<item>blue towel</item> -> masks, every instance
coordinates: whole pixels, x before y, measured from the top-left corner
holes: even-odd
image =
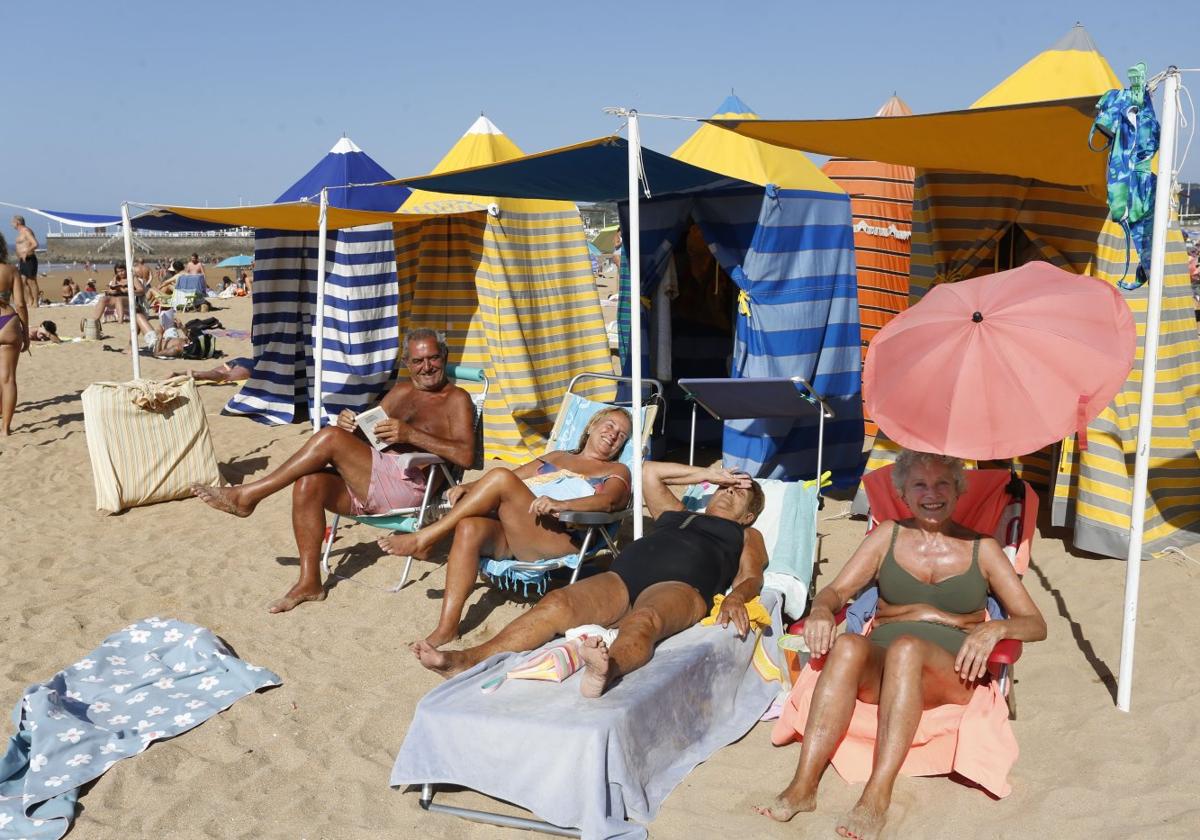
[[[225,644],[208,629],[174,620],[151,617],[130,625],[109,636],[98,648],[41,684],[30,686],[13,710],[16,730],[0,763],[0,838],[22,837],[31,840],[57,840],[70,830],[80,787],[97,778],[119,760],[144,751],[153,741],[169,738],[189,730],[251,692],[282,683],[276,674],[236,658]]]

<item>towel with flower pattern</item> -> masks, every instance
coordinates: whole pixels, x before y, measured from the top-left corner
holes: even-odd
[[[100,776],[117,761],[144,751],[152,742],[186,732],[253,691],[282,683],[276,674],[238,659],[216,635],[204,628],[174,620],[152,617],[127,626],[108,637],[98,648],[45,682],[28,688],[12,713],[16,730],[0,763],[0,839],[56,840],[69,831],[80,787]]]

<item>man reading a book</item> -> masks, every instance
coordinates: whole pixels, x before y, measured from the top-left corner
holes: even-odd
[[[336,425],[321,429],[281,466],[259,480],[234,487],[192,486],[192,492],[214,509],[247,518],[262,500],[291,484],[292,488],[292,522],[300,560],[300,576],[294,587],[267,607],[271,613],[286,612],[305,602],[325,599],[320,573],[320,556],[326,525],[325,511],[349,515],[376,514],[421,504],[427,476],[411,466],[412,453],[429,453],[461,467],[470,467],[475,455],[474,410],[469,394],[446,379],[447,347],[444,339],[434,330],[418,329],[406,334],[404,358],[410,380],[397,382],[375,408],[358,416],[348,409],[338,416]]]

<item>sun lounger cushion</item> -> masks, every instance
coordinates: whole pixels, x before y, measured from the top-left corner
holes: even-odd
[[[648,665],[623,678],[599,699],[587,700],[579,695],[579,673],[562,682],[509,681],[491,695],[480,688],[527,659],[527,653],[496,656],[435,688],[420,701],[390,777],[392,786],[441,782],[461,785],[524,807],[554,825],[580,827],[584,838],[645,838],[645,827],[623,821],[651,822],[669,793],[700,763],[750,730],[774,700],[780,684],[764,680],[751,665],[757,644],[754,633],[740,640],[732,628],[696,626],[661,643]],[[769,592],[762,597],[774,618],[763,639],[777,658],[774,642],[781,625],[777,595]]]

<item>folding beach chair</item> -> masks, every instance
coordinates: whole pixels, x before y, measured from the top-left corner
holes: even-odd
[[[202,275],[193,275],[183,274],[177,279],[169,306],[180,312],[192,309],[200,310],[208,306],[206,299],[207,288]]]
[[[431,521],[437,512],[436,498],[461,480],[462,468],[453,465],[436,455],[421,453],[415,455],[410,463],[415,467],[428,470],[425,492],[420,506],[396,509],[380,514],[345,517],[354,521],[397,533],[413,533]],[[459,382],[473,382],[482,384],[481,392],[472,395],[475,411],[475,425],[476,449],[478,453],[483,410],[490,384],[487,376],[481,369],[452,364],[446,368],[447,378]],[[333,573],[329,564],[330,553],[342,515],[337,513],[327,531],[321,561],[322,573],[327,577]],[[388,590],[396,593],[406,584],[412,568],[413,559],[410,555],[405,560],[402,578]],[[435,498],[435,488],[439,494]]]
[[[616,537],[621,521],[632,514],[632,496],[625,510],[613,512],[588,512],[566,511],[558,513],[558,519],[569,527],[585,530],[579,551],[562,557],[528,562],[499,558],[481,558],[480,571],[501,588],[514,590],[519,586],[526,594],[531,587],[541,594],[545,592],[550,572],[562,569],[571,569],[570,583],[576,581],[583,563],[594,558],[602,551],[617,553]],[[578,384],[593,380],[607,380],[632,385],[632,379],[607,374],[583,373],[574,377],[569,384],[545,450],[552,451],[573,448],[578,442],[589,420],[600,410],[618,405],[628,407],[624,402],[606,403],[588,399],[574,392]],[[643,386],[651,391],[642,409],[642,447],[645,452],[658,407],[662,400],[662,384],[655,380],[643,379]],[[617,460],[630,468],[634,449],[628,441]]]

